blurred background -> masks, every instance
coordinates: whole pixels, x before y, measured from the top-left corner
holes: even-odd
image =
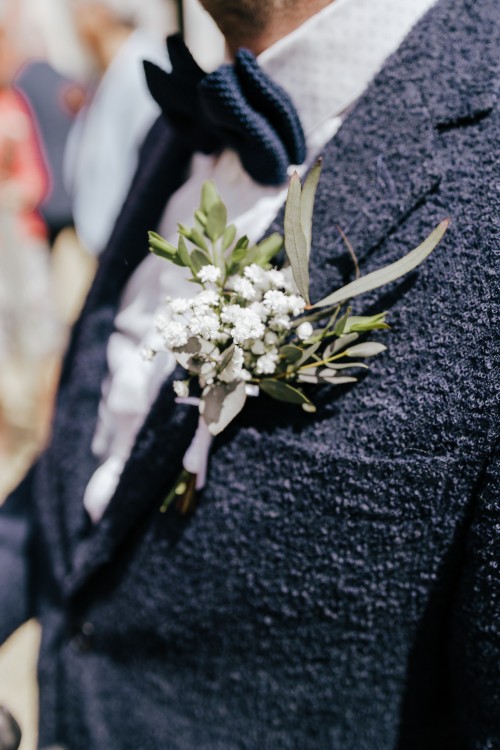
[[[19,481],[48,439],[60,367],[71,328],[77,318],[135,170],[140,146],[158,111],[146,90],[141,61],[148,58],[168,68],[164,37],[181,28],[198,63],[208,70],[215,69],[225,55],[222,37],[197,0],[0,0],[0,504]],[[36,658],[40,632],[33,621],[14,634],[0,650],[0,700],[14,715],[23,729],[22,750],[35,750],[37,717]]]

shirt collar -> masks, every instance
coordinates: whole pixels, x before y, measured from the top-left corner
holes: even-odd
[[[407,2],[400,0],[335,0],[330,5],[312,17],[304,24],[263,52],[258,59],[261,66],[291,96],[302,122],[309,145],[315,131],[331,119],[342,114],[359,98],[388,56],[396,50],[412,27],[436,0],[414,0]]]

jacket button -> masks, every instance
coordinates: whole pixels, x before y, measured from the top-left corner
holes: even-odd
[[[0,705],[0,750],[17,750],[20,744],[22,735],[18,724],[8,710],[4,707]]]
[[[79,653],[85,653],[92,650],[93,640],[95,629],[92,623],[88,622],[84,622],[77,630],[71,641],[73,648]]]

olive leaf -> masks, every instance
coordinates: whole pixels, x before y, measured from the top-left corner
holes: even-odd
[[[385,345],[378,342],[367,341],[346,349],[345,355],[349,357],[356,357],[354,356],[365,358],[376,356],[387,349]]]
[[[329,306],[340,303],[385,285],[405,275],[417,267],[431,254],[443,237],[451,221],[447,219],[440,223],[426,239],[416,248],[399,260],[367,275],[363,276],[324,298],[311,306],[315,308]]]
[[[298,173],[294,172],[290,182],[286,204],[284,221],[285,235],[285,248],[291,266],[294,279],[300,295],[309,303],[309,265],[308,246],[301,219],[301,198],[302,190]]]
[[[323,358],[326,359],[341,351],[347,346],[355,341],[359,338],[359,333],[352,333],[344,335],[333,342],[326,347],[323,353]]]
[[[259,382],[259,387],[268,395],[277,400],[295,404],[310,403],[310,399],[303,393],[299,389],[295,388],[288,384],[281,381],[270,379],[265,379]]]
[[[303,354],[303,350],[299,347],[290,344],[283,346],[280,350],[280,354],[290,363],[294,363],[298,362],[301,358]]]
[[[312,239],[312,228],[314,204],[317,188],[321,173],[322,165],[322,161],[320,157],[309,172],[302,188],[301,205],[301,222],[303,231],[306,239],[307,249],[307,257],[309,258],[311,253]]]
[[[203,392],[200,402],[200,412],[206,424],[211,435],[217,435],[223,431],[229,424],[242,410],[246,401],[246,384],[242,381],[226,384],[220,383],[207,387]]]

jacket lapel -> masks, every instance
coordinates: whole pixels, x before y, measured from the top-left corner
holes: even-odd
[[[441,175],[439,131],[448,116],[452,122],[459,111],[478,113],[490,105],[487,77],[459,107],[456,97],[447,97],[453,106],[446,112],[439,97],[430,94],[443,78],[443,97],[446,81],[440,70],[453,66],[457,48],[443,49],[442,25],[453,11],[454,2],[439,4],[417,27],[395,56],[391,59],[347,118],[338,134],[324,151],[324,167],[315,206],[314,253],[311,274],[313,299],[318,299],[346,281],[352,271],[352,263],[339,236],[336,224],[346,233],[365,272],[390,261],[408,248],[386,251],[385,242],[390,235],[439,183]],[[144,515],[158,504],[175,479],[196,425],[196,409],[175,405],[169,380],[165,385],[145,424],[106,514],[91,536],[80,545],[74,560],[74,568],[65,581],[67,594],[74,593],[101,566],[110,559]],[[282,231],[284,216],[282,211],[270,229]],[[80,504],[85,482],[79,481],[77,499]],[[430,218],[429,232],[441,217]],[[91,430],[86,439],[90,445]]]
[[[72,551],[84,529],[82,498],[85,487],[97,464],[90,449],[95,428],[102,383],[107,371],[106,351],[123,287],[130,275],[148,252],[147,230],[157,227],[168,198],[183,181],[190,154],[160,118],[148,136],[142,150],[140,166],[112,236],[102,257],[96,278],[73,336],[63,367],[51,448],[42,459],[39,474],[42,487],[37,496],[39,515],[49,541],[56,575],[61,579],[71,567]]]

